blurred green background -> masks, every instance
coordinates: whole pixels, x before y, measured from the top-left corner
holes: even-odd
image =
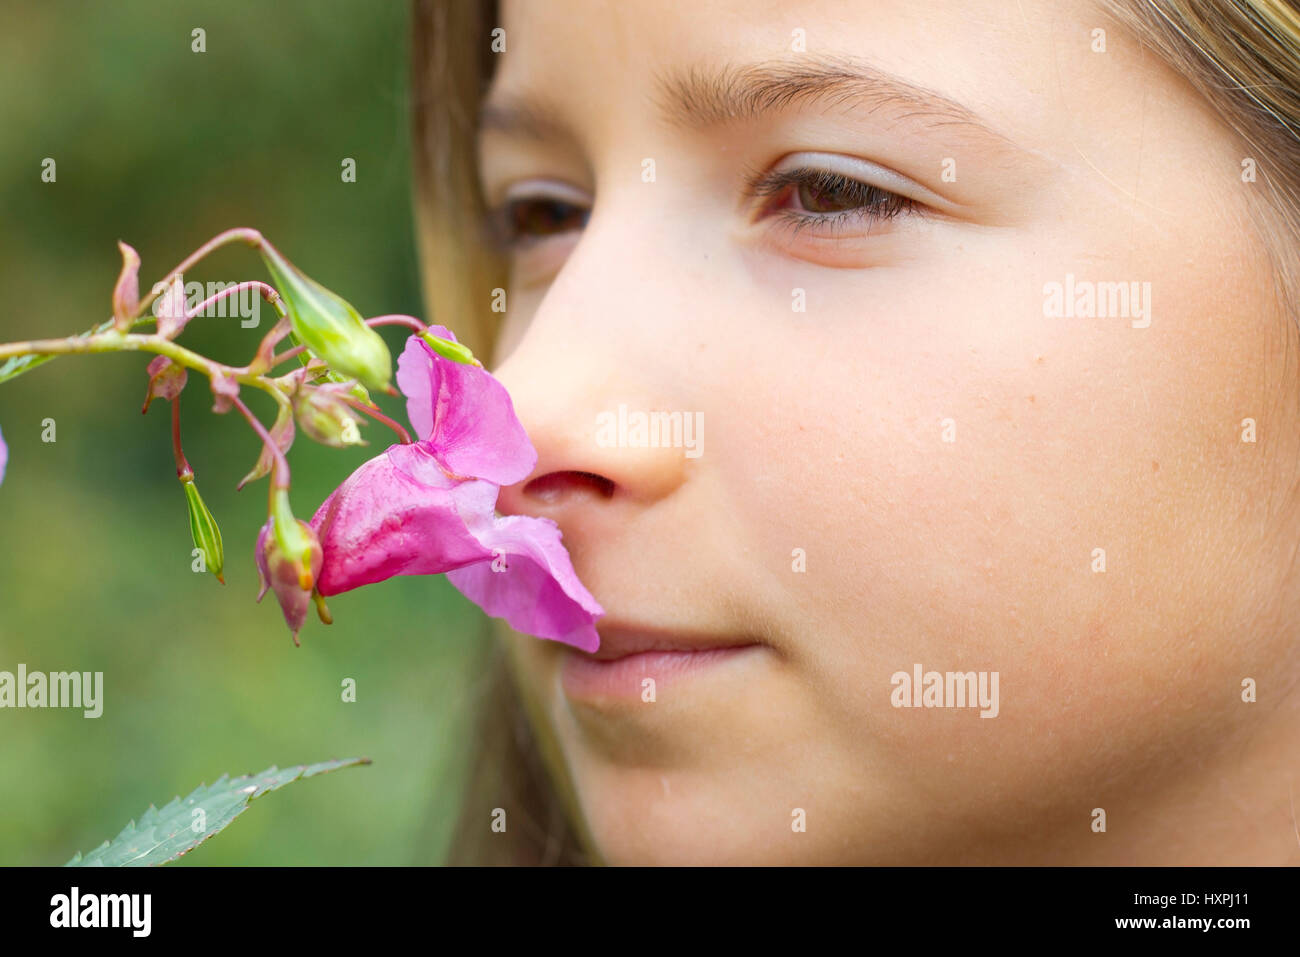
[[[62,357],[0,387],[0,427],[10,447],[8,474],[0,489],[0,670],[104,672],[104,713],[94,721],[73,710],[0,710],[0,864],[59,864],[98,845],[147,808],[221,776],[361,754],[375,763],[302,782],[257,801],[230,827],[173,865],[438,863],[448,844],[469,752],[470,721],[489,642],[487,621],[441,577],[398,578],[330,599],[332,627],[310,618],[295,649],[272,594],[258,605],[253,546],[266,509],[266,479],[237,492],[234,486],[257,458],[258,440],[237,414],[213,416],[206,381],[193,375],[182,398],[185,450],[224,535],[227,585],[191,571],[186,504],[174,472],[165,402],[140,415],[148,356]],[[0,341],[72,334],[108,318],[121,238],[139,250],[143,291],[209,236],[232,226],[258,227],[303,270],[353,302],[365,314],[424,313],[419,296],[410,198],[407,5],[394,2],[6,2],[0,9]],[[294,511],[305,518],[351,470],[392,442],[392,433],[371,422],[367,449],[327,450],[299,435],[291,455]],[[271,320],[268,308],[258,329],[242,329],[237,318],[196,318],[181,341],[224,362],[245,362]],[[185,279],[224,282],[267,278],[256,254],[242,245],[215,254]],[[270,424],[270,399],[244,391],[250,406]],[[344,678],[357,680],[357,703],[340,700]],[[342,182],[341,162],[356,159],[356,183]],[[40,180],[45,157],[58,163],[55,183]],[[45,418],[56,420],[57,442],[40,441]],[[206,30],[206,53],[191,51],[193,29]],[[401,401],[382,400],[388,414],[406,422]],[[403,335],[391,328],[385,334],[396,357]]]

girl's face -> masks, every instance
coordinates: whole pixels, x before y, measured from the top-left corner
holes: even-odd
[[[533,478],[502,493],[500,508],[557,520],[580,576],[603,606],[601,661],[557,643],[511,635],[512,660],[551,762],[608,863],[1294,862],[1285,757],[1300,740],[1294,709],[1279,704],[1297,669],[1292,635],[1296,422],[1292,335],[1251,210],[1261,183],[1242,178],[1245,153],[1189,85],[1092,4],[1057,0],[844,3],[505,1],[504,44],[479,130],[483,190],[517,239],[496,366],[540,455]]]

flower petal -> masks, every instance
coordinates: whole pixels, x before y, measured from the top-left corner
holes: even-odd
[[[495,490],[487,483],[460,483],[446,476],[423,443],[391,446],[384,453],[358,467],[322,504],[310,521],[325,553],[317,587],[322,595],[332,595],[398,575],[437,574],[491,557],[491,553],[470,533],[452,491],[459,484],[482,484],[491,492],[490,509],[495,500]]]
[[[408,416],[417,434],[447,468],[459,475],[487,480],[501,486],[522,481],[536,466],[537,454],[517,417],[507,390],[495,377],[479,366],[455,362],[438,355],[419,336],[411,336],[398,361],[397,381],[407,399]],[[454,335],[443,327],[429,326],[430,333],[455,341]]]
[[[260,590],[255,601],[260,603],[271,584],[269,568],[267,563],[266,550],[267,539],[271,528],[271,518],[261,528],[256,542],[255,551],[256,564],[259,574]]]
[[[493,519],[490,525],[474,528],[481,543],[493,552],[493,559],[447,572],[447,578],[454,586],[491,616],[504,618],[516,631],[538,637],[556,640],[592,653],[599,648],[599,637],[593,624],[605,611],[577,578],[557,524],[550,519],[516,515]]]
[[[0,433],[0,482],[3,481],[8,459],[8,451],[7,446],[4,441],[2,433]]]

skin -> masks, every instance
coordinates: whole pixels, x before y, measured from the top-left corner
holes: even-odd
[[[617,625],[755,639],[764,646],[721,667],[660,685],[657,698],[570,699],[559,680],[567,646],[509,633],[512,661],[553,770],[601,859],[610,863],[1139,864],[1300,864],[1291,793],[1300,789],[1295,576],[1297,419],[1294,320],[1277,305],[1269,256],[1240,172],[1244,150],[1190,86],[1089,3],[1046,0],[869,4],[548,0],[547,4],[504,2],[507,43],[490,92],[548,96],[577,135],[572,142],[480,132],[481,177],[488,205],[565,189],[591,217],[516,248],[495,367],[540,455],[531,478],[502,492],[500,510],[555,519],[581,578]],[[806,30],[807,53],[847,53],[964,105],[1004,138],[987,138],[898,109],[813,105],[701,132],[677,131],[657,119],[655,75],[699,63],[786,57],[795,27]],[[794,154],[857,157],[893,173],[887,184],[930,201],[928,214],[784,230],[770,206],[799,209],[793,195],[746,202],[739,191],[746,169],[775,170]],[[605,448],[596,442],[596,415],[619,406],[703,413],[703,455],[688,459],[681,448]],[[891,676],[920,662],[925,670],[999,672],[1001,710],[893,707]],[[1078,279],[1151,282],[1152,319],[1044,316],[1044,285]],[[1258,442],[1242,442],[1244,418],[1257,420]],[[1255,679],[1258,701],[1242,701],[1242,679]],[[1097,26],[1107,29],[1107,51],[1091,50]],[[805,289],[806,312],[792,311],[793,289]],[[641,180],[645,157],[656,160],[655,182]],[[1106,810],[1106,832],[1093,831],[1095,807]]]

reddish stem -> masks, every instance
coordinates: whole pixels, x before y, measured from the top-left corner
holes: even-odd
[[[298,345],[272,357],[270,361],[270,368],[274,368],[287,359],[295,357],[305,351],[306,345]]]
[[[401,325],[411,329],[418,333],[426,331],[428,327],[418,319],[407,315],[394,314],[374,317],[364,320],[367,326]]]
[[[413,440],[405,428],[376,409],[369,406],[352,396],[344,395],[339,397],[348,405],[366,414],[390,428],[397,433],[403,444],[412,444]]]
[[[259,344],[253,360],[248,367],[251,371],[256,367],[261,375],[275,367],[273,353],[275,345],[291,332],[291,322],[288,316],[282,316],[265,335]]]
[[[135,315],[140,317],[168,285],[174,277],[181,274],[214,250],[233,241],[242,241],[253,247],[260,247],[264,241],[262,234],[254,228],[234,228],[223,232],[214,237],[194,251],[164,277],[156,286],[159,292],[152,292],[139,302]]]
[[[178,477],[182,482],[192,480],[194,475],[193,470],[186,459],[182,450],[180,429],[179,394],[171,400],[172,410],[172,432],[173,448]]]
[[[186,313],[185,318],[187,320],[200,315],[208,308],[223,299],[251,288],[256,289],[262,297],[270,304],[277,307],[277,313],[283,315],[278,292],[271,286],[263,282],[254,280],[242,282],[223,289],[199,304],[193,309]]]
[[[268,431],[237,396],[232,396],[231,401],[239,410],[261,438],[263,442],[272,455],[274,463],[271,485],[272,491],[279,489],[288,489],[290,485],[290,473],[287,460],[277,444]]]

